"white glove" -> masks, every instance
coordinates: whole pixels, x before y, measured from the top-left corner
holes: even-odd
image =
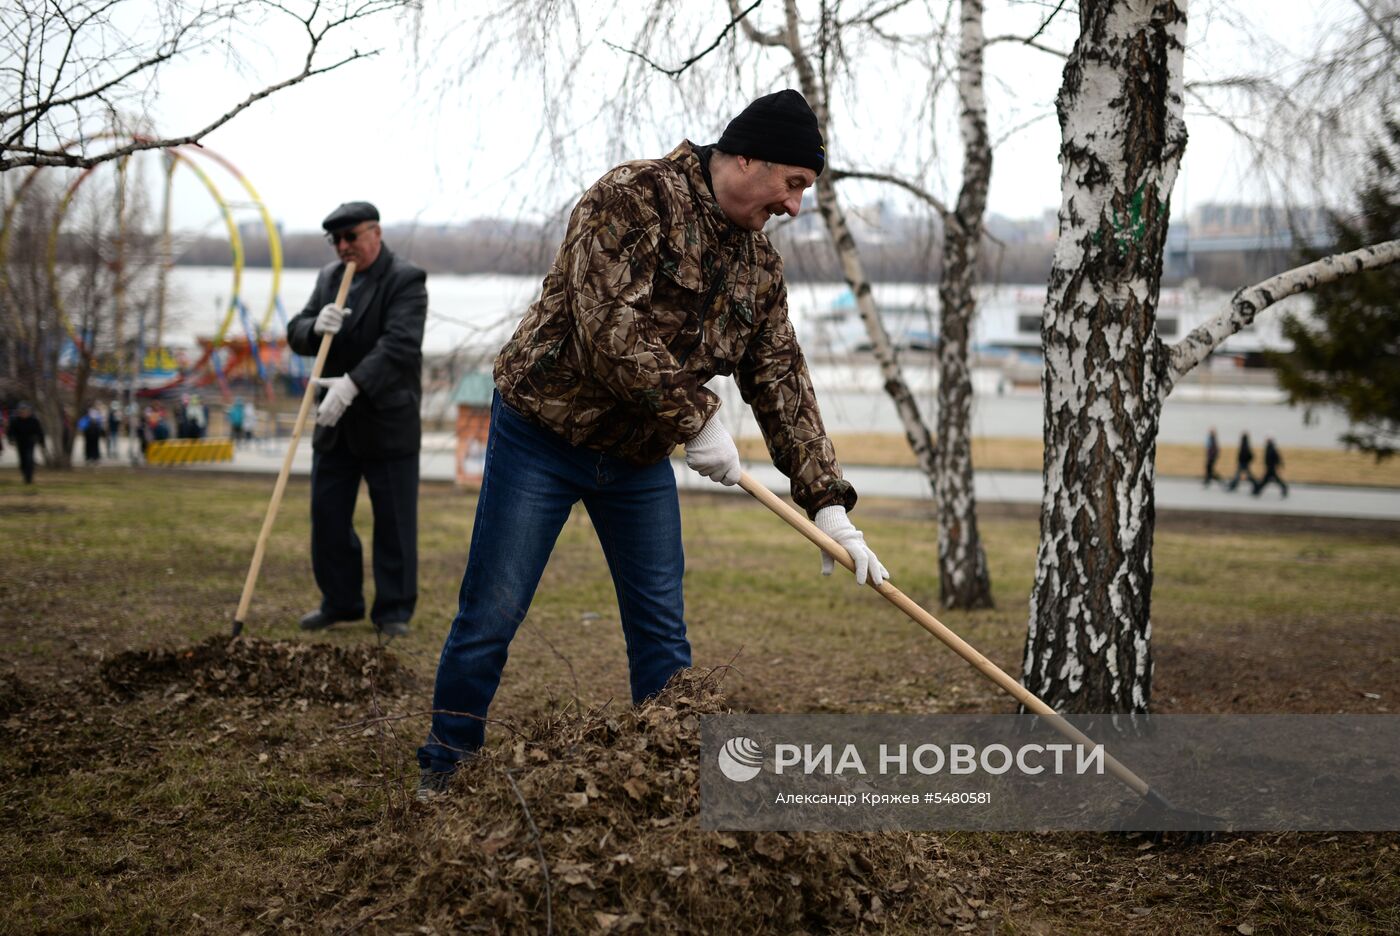
[[[318,378],[314,382],[328,391],[318,406],[316,420],[317,425],[329,427],[336,425],[358,394],[359,390],[349,376]]]
[[[818,511],[815,518],[815,524],[847,550],[855,564],[855,578],[858,585],[865,585],[868,577],[871,583],[877,586],[890,577],[888,572],[865,542],[862,533],[851,524],[846,509],[841,506],[828,506]],[[824,551],[822,557],[822,575],[831,575],[836,561]]]
[[[722,425],[717,415],[708,420],[697,435],[685,443],[685,459],[688,466],[702,475],[727,486],[735,485],[739,481],[742,471],[736,445],[730,434]]]
[[[336,334],[340,329],[348,310],[329,302],[320,311],[313,325],[313,331],[318,334]]]

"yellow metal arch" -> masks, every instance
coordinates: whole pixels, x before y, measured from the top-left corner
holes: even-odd
[[[172,156],[188,165],[204,185],[218,205],[226,226],[233,254],[233,277],[232,292],[227,311],[210,345],[211,351],[221,345],[231,325],[241,297],[241,282],[245,256],[241,237],[229,205],[216,185],[204,170],[187,157],[174,150],[169,150]],[[94,171],[94,167],[86,170],[69,186],[60,202],[50,229],[47,247],[47,260],[50,301],[61,323],[83,355],[90,358],[92,354],[73,327],[64,307],[58,283],[57,268],[57,249],[61,225],[79,188]]]
[[[257,208],[269,240],[269,256],[272,275],[270,296],[259,328],[268,330],[278,307],[283,265],[283,254],[279,231],[259,193],[248,178],[226,158],[205,147],[184,147],[163,150],[171,161],[167,167],[165,202],[163,214],[162,237],[167,246],[165,261],[169,254],[169,211],[172,194],[173,172],[177,160],[189,165],[214,198],[226,223],[234,256],[234,281],[230,306],[210,347],[217,348],[226,336],[241,296],[241,283],[245,257],[240,234],[232,218],[230,205],[207,174],[187,154],[199,153],[213,160],[233,176],[248,194],[251,204]],[[0,293],[12,299],[7,262],[14,214],[42,167],[35,167],[25,176],[11,201],[5,205],[0,233]],[[50,295],[57,300],[56,269],[57,231],[79,187],[93,171],[94,167],[84,171],[65,194],[50,233],[48,255]],[[158,343],[163,331],[166,272],[163,261],[158,290]],[[86,352],[62,309],[61,300],[56,301],[56,309],[64,326],[79,348]],[[118,168],[124,183],[127,162],[125,157]],[[103,136],[121,136],[112,132]]]
[[[276,225],[260,195],[246,176],[224,157],[204,147],[200,147],[192,150],[216,162],[237,179],[249,196],[251,204],[257,207],[269,240],[269,256],[272,273],[270,298],[260,326],[264,331],[269,327],[278,305],[283,264],[282,246]]]

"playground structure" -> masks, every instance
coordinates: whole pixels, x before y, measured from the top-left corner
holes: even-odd
[[[146,454],[147,465],[174,465],[209,462],[232,462],[234,445],[231,438],[215,438],[213,439],[179,439],[150,442]]]
[[[89,383],[123,393],[131,403],[136,397],[159,397],[216,385],[225,401],[232,398],[231,378],[255,381],[271,398],[276,371],[282,366],[296,380],[304,379],[304,363],[286,350],[285,340],[271,335],[274,317],[284,334],[287,318],[281,299],[282,247],[279,232],[263,200],[248,178],[227,159],[204,146],[185,145],[157,150],[164,158],[164,195],[161,210],[154,308],[144,302],[135,311],[136,329],[128,335],[132,310],[125,294],[124,272],[128,237],[127,197],[132,154],[116,161],[114,258],[108,263],[116,274],[112,293],[111,343],[116,352],[102,356],[89,336],[76,329],[64,305],[60,251],[62,226],[80,191],[100,167],[83,170],[65,188],[48,226],[46,250],[47,300],[72,345],[66,361],[80,360],[89,367]],[[176,169],[183,165],[191,171],[218,207],[230,244],[232,280],[229,299],[211,336],[199,338],[195,361],[184,364],[165,344],[169,268],[175,263],[171,219]],[[260,319],[255,320],[243,298],[244,243],[233,212],[237,208],[255,208],[266,232],[272,276],[269,299]],[[14,304],[9,265],[16,212],[44,168],[31,169],[7,201],[0,230],[0,296]],[[201,161],[211,162],[235,179],[247,199],[237,203],[226,197]],[[147,143],[147,136],[108,133],[109,137]],[[19,338],[32,346],[36,336],[26,334],[21,320]],[[73,376],[65,369],[62,378],[71,385]]]

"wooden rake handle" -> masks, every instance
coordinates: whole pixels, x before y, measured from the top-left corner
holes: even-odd
[[[316,391],[315,381],[320,377],[334,336],[326,332],[322,338],[300,406],[286,454],[272,494],[247,575],[232,627],[232,636],[237,637],[241,634],[265,553],[267,543],[281,503],[295,455]],[[351,260],[346,265],[335,300],[335,305],[344,307],[357,265]]]
[[[986,678],[1014,698],[1027,709],[1043,717],[1062,734],[1076,743],[1092,748],[1095,743],[1022,685],[887,580],[878,585],[869,585],[909,617],[955,652]],[[810,521],[800,512],[744,471],[739,480],[740,486],[849,571],[854,573],[855,565],[846,549]],[[1141,796],[1147,796],[1150,786],[1105,751],[1105,767]]]

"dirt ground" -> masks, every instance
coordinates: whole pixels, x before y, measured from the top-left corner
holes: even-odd
[[[244,640],[225,639],[270,480],[114,470],[49,478],[38,492],[0,480],[0,638],[0,903],[0,932],[575,932],[1400,933],[1400,833],[1229,835],[1203,846],[1108,834],[961,833],[801,835],[700,833],[697,823],[695,716],[709,712],[1009,712],[1010,704],[969,668],[867,592],[816,575],[817,557],[771,517],[731,497],[687,500],[687,614],[698,667],[683,685],[642,711],[626,705],[625,659],[607,572],[584,516],[570,522],[519,637],[496,705],[489,752],[442,805],[412,803],[413,751],[425,731],[435,659],[455,602],[475,501],[444,486],[423,489],[422,600],[412,636],[382,651],[365,623],[306,638],[294,622],[311,604],[304,482],[292,482]],[[1162,712],[1394,712],[1400,679],[1400,532],[1391,525],[1164,515],[1157,526],[1153,709]],[[1018,671],[1035,538],[1035,516],[1013,510],[983,514],[998,609],[939,616],[1005,668]],[[934,611],[937,589],[926,509],[885,501],[862,505],[864,527],[909,596]],[[758,551],[766,560],[757,570],[739,560]]]

